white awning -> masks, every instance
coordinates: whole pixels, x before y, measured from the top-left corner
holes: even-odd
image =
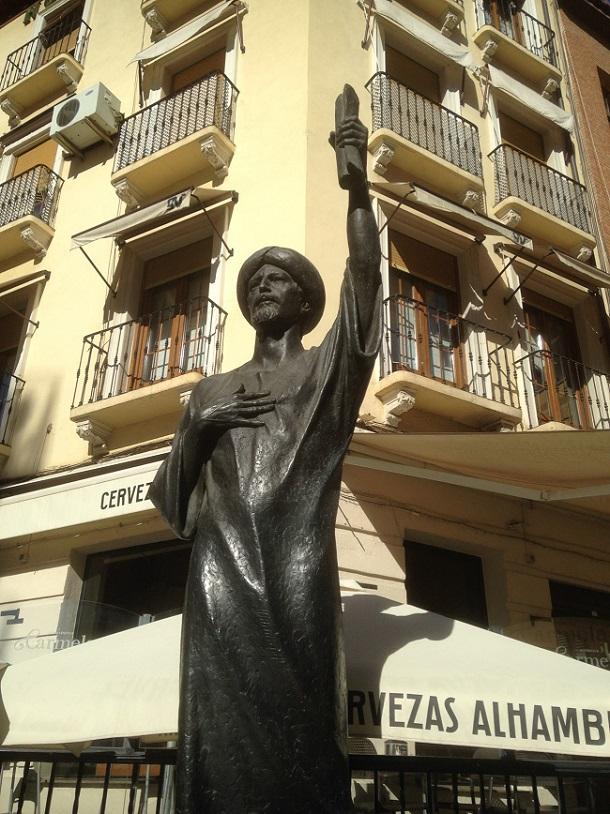
[[[350,734],[451,745],[541,751],[608,758],[610,754],[610,676],[608,671],[411,606],[357,589],[343,591],[344,626],[346,645]],[[2,744],[28,746],[85,743],[99,738],[171,735],[177,730],[181,616],[174,617],[9,666],[2,677],[0,717],[9,722]],[[420,695],[420,706],[415,710],[414,701]],[[572,721],[562,728],[559,721]],[[375,710],[382,711],[378,721]]]
[[[510,229],[504,225],[429,191],[410,182],[373,182],[373,190],[387,191],[401,199],[411,188],[414,192],[405,199],[405,206],[412,204],[420,205],[423,209],[448,219],[451,223],[463,226],[472,231],[477,238],[481,239],[487,235],[497,235],[511,241],[514,246],[532,249],[533,245],[531,239]]]
[[[465,68],[475,68],[476,64],[469,50],[441,34],[440,30],[426,22],[403,6],[389,0],[374,0],[374,16],[383,18],[398,26],[442,56],[445,60],[450,59]],[[362,7],[362,0],[357,1]]]
[[[34,275],[26,280],[15,284],[0,288],[0,299],[14,293],[22,289],[48,280],[51,272],[45,271]]]
[[[187,23],[160,40],[138,53],[130,62],[138,61],[142,63],[147,63],[167,53],[183,44],[215,23],[237,12],[242,13],[248,9],[244,2],[235,4],[232,0],[224,0],[221,3]]]
[[[582,262],[553,248],[552,252],[559,264],[565,267],[578,279],[590,284],[593,280],[598,287],[610,287],[610,275],[598,268]]]
[[[562,108],[546,99],[540,94],[510,76],[495,66],[489,64],[490,80],[493,87],[505,93],[553,123],[572,133],[574,128],[573,116]]]
[[[234,192],[214,189],[196,189],[190,188],[153,204],[105,222],[85,231],[72,235],[72,248],[81,248],[94,241],[105,238],[123,238],[134,232],[138,232],[148,227],[152,227],[164,220],[179,217],[191,208],[195,209],[202,204],[207,207],[221,203],[228,203],[234,199]]]

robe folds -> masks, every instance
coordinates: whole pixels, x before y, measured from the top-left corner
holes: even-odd
[[[345,814],[350,810],[348,765],[346,751],[345,689],[337,563],[334,534],[342,464],[380,344],[380,292],[369,331],[361,328],[348,264],[343,283],[339,314],[322,343],[268,371],[249,362],[238,369],[201,380],[194,390],[170,452],[151,486],[150,497],[180,538],[194,538],[183,616],[176,814]],[[246,392],[269,392],[276,402],[274,411],[260,415],[265,426],[225,430],[205,460],[194,491],[184,490],[183,436],[197,411],[219,397],[237,392],[242,386]]]

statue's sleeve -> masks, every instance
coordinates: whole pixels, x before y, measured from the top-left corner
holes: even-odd
[[[186,465],[186,457],[184,453],[185,435],[190,423],[197,390],[193,390],[189,403],[174,437],[170,452],[161,465],[149,489],[148,496],[177,536],[182,539],[191,540],[194,536],[205,493],[205,461],[201,460],[195,471]]]
[[[364,328],[360,321],[355,292],[348,261],[342,285],[339,312],[334,324],[323,342],[322,347],[325,371],[322,377],[326,380],[325,388],[334,402],[334,412],[346,432],[351,434],[380,349],[382,332],[381,323],[382,291],[380,286],[370,307],[371,318],[368,327]]]

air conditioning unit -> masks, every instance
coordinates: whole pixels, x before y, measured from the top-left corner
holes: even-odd
[[[68,152],[79,154],[87,148],[101,141],[112,143],[112,137],[117,131],[122,118],[120,100],[101,83],[97,83],[84,91],[69,97],[54,107],[50,135],[56,141]]]

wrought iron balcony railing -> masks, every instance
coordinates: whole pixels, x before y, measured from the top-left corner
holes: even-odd
[[[610,375],[589,368],[577,361],[545,350],[536,349],[515,361],[515,370],[522,374],[527,414],[530,426],[556,421],[581,429],[610,429]]]
[[[91,29],[80,17],[78,12],[78,16],[68,15],[54,25],[47,28],[36,37],[8,55],[2,76],[0,80],[0,90],[4,90],[35,71],[55,58],[63,54],[71,54],[76,61],[82,65],[84,61]]]
[[[10,442],[10,437],[18,405],[25,382],[20,378],[11,374],[5,373],[0,373],[0,445],[8,445]]]
[[[187,137],[209,126],[216,126],[226,137],[231,138],[238,90],[223,73],[213,72],[204,78],[126,118],[120,128],[114,166],[114,173],[131,164]]]
[[[397,814],[474,814],[548,812],[601,814],[608,811],[610,796],[610,779],[606,761],[517,759],[487,759],[361,754],[350,754],[349,759],[354,812],[393,812]],[[138,750],[89,747],[77,757],[68,751],[0,749],[0,790],[3,810],[21,814],[31,809],[48,814],[78,813],[92,811],[107,814],[142,812],[164,814],[173,811],[175,748],[149,748]]]
[[[53,225],[60,193],[63,181],[59,176],[47,167],[42,165],[38,165],[0,185],[0,227],[4,226],[26,216],[31,215],[35,216],[49,225]]]
[[[191,371],[199,371],[206,375],[211,375],[219,371],[226,311],[204,296],[187,301],[102,330],[84,337],[72,408],[115,396]]]
[[[587,191],[583,185],[527,154],[511,146],[503,144],[491,152],[489,157],[494,162],[495,188],[495,200],[496,204],[510,196],[515,196],[561,219],[586,232],[591,232],[589,205]]]
[[[389,129],[416,145],[476,176],[482,177],[482,164],[478,130],[476,126],[457,114],[417,93],[384,72],[377,72],[366,85],[372,97],[372,111],[373,131],[383,128]]]
[[[384,343],[382,351],[383,376],[398,370],[409,370],[488,399],[513,407],[519,407],[517,386],[512,379],[512,351],[508,346],[510,336],[476,324],[455,314],[443,311],[402,295],[393,295],[384,301]]]
[[[555,34],[548,26],[523,10],[519,10],[516,3],[511,0],[476,0],[477,26],[491,25],[538,57],[558,68],[557,53],[554,40]]]

